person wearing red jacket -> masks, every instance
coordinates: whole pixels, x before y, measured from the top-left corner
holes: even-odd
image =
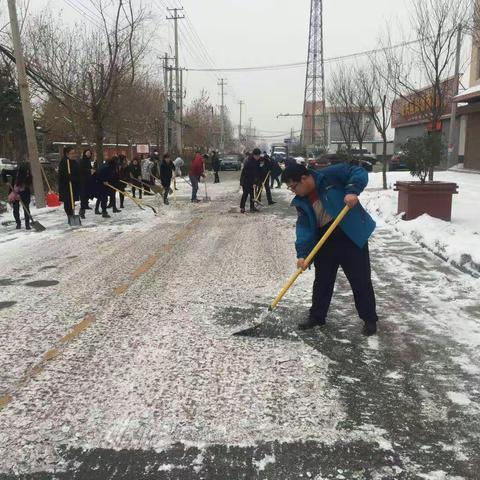
[[[204,172],[204,164],[203,159],[199,151],[197,151],[188,173],[189,177],[192,187],[192,192],[191,203],[198,203],[201,201],[197,199],[198,186],[201,177],[205,177]]]

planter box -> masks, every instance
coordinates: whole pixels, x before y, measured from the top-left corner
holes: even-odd
[[[440,182],[427,182],[423,184],[420,182],[414,182],[398,181],[395,185],[395,190],[399,192],[398,201],[398,214],[403,213],[403,220],[412,220],[424,214],[447,221],[451,221],[452,195],[458,193],[458,186],[456,183]]]

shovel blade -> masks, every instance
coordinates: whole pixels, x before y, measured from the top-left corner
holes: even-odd
[[[79,215],[72,215],[68,217],[68,222],[70,226],[81,226],[81,220]]]
[[[32,220],[31,225],[35,231],[40,232],[45,231],[46,229],[42,224],[37,221],[33,221]]]

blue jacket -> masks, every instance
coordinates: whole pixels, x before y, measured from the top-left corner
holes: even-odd
[[[345,205],[344,198],[346,194],[360,194],[365,188],[368,182],[368,174],[362,167],[352,166],[345,164],[337,164],[318,171],[310,171],[315,181],[318,195],[326,212],[333,218],[337,217]],[[296,227],[296,240],[295,245],[297,253],[297,258],[306,258],[319,240],[319,230],[315,213],[309,199],[305,197],[296,196],[291,204],[297,208],[298,216]],[[366,244],[375,227],[375,222],[359,203],[347,214],[339,225],[342,230],[355,244],[361,248]]]

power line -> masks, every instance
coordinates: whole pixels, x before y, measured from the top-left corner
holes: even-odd
[[[285,64],[249,67],[234,67],[226,68],[206,69],[208,68],[200,69],[187,68],[188,71],[205,72],[229,72],[252,71],[263,71],[287,69],[292,68],[305,67],[308,62],[303,61],[301,62],[297,62]],[[362,56],[370,55],[394,49],[419,43],[423,39],[418,39],[413,41],[405,42],[390,47],[363,51],[345,55],[329,58],[324,60],[325,63],[330,63],[338,61],[356,58]]]

